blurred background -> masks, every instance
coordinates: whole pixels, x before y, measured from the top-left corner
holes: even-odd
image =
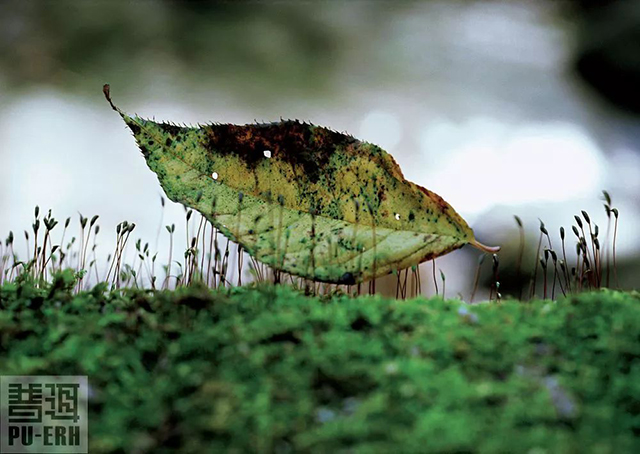
[[[155,245],[160,226],[176,223],[176,238],[183,238],[184,208],[170,202],[161,210],[161,189],[154,174],[149,171],[128,130],[102,97],[102,84],[110,83],[114,101],[125,111],[180,123],[277,121],[281,118],[296,118],[332,128],[380,145],[395,157],[407,178],[440,194],[472,225],[480,242],[505,246],[500,256],[503,291],[508,293],[519,246],[519,233],[513,215],[522,218],[527,236],[523,269],[533,268],[541,218],[555,242],[561,225],[568,230],[568,255],[576,254],[570,227],[574,215],[585,209],[604,232],[608,221],[602,203],[602,189],[608,190],[620,214],[616,246],[621,286],[637,287],[640,264],[640,3],[636,1],[451,1],[219,2],[154,0],[138,1],[3,0],[0,4],[0,236],[14,231],[18,245],[24,244],[23,230],[30,229],[35,205],[59,218],[100,215],[99,253],[105,257],[113,250],[116,224],[126,219],[138,225],[133,235]],[[446,274],[447,296],[470,294],[479,252],[468,247],[438,259],[436,266]],[[167,234],[163,227],[158,240],[159,259],[166,255]],[[488,284],[492,266],[486,260],[481,279]],[[422,285],[425,293],[433,293],[433,285]]]

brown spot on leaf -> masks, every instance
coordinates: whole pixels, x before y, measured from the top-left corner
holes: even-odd
[[[244,125],[235,125],[229,124],[205,126],[206,139],[204,146],[210,153],[233,154],[239,156],[250,168],[254,168],[260,162],[265,159],[264,150],[270,150],[272,157],[286,162],[295,167],[300,167],[301,172],[312,182],[317,182],[323,173],[331,157],[339,147],[356,142],[355,138],[321,127],[315,127],[295,121],[286,121],[279,123]]]
[[[134,121],[133,120],[131,121],[127,121],[126,123],[134,135],[137,136],[140,134],[141,130],[140,126]]]
[[[163,132],[173,135],[171,136],[176,136],[180,131],[182,128],[178,126],[170,124],[164,123],[162,123],[158,125],[163,131]]]

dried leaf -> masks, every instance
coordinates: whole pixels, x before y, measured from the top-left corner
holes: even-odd
[[[226,236],[239,244],[255,258],[279,270],[318,281],[346,284],[353,284],[409,267],[470,244],[488,252],[497,251],[476,242],[471,227],[438,195],[405,179],[398,165],[388,153],[374,145],[326,128],[296,121],[252,125],[213,124],[191,128],[156,122],[125,114],[111,102],[108,84],[103,91],[113,109],[119,113],[133,133],[149,167],[155,172],[168,198],[199,211]]]

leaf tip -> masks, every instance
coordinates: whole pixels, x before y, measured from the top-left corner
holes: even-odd
[[[104,84],[103,87],[103,94],[113,110],[117,112],[122,116],[124,114],[115,105],[112,101],[110,93],[110,85],[108,84]]]
[[[484,252],[493,254],[499,252],[501,248],[500,246],[488,246],[481,243],[474,239],[468,244],[470,244],[474,247]]]

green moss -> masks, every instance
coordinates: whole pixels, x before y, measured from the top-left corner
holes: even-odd
[[[201,288],[155,293],[130,290],[108,293],[103,286],[74,297],[72,275],[63,275],[47,288],[37,290],[28,281],[0,287],[0,373],[88,375],[90,384],[90,452],[232,452],[637,452],[640,448],[640,295],[607,291],[580,295],[556,303],[545,301],[474,305],[440,299],[399,301],[375,297],[318,299],[303,296],[285,287],[240,288],[217,293]]]

